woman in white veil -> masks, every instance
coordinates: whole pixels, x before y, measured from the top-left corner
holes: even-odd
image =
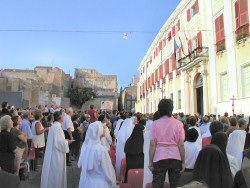
[[[134,126],[134,124],[131,118],[126,118],[128,119],[125,119],[119,131],[117,136],[116,151],[116,171],[117,179],[120,180],[120,176],[121,162],[124,157],[125,159],[125,155],[124,150],[125,144],[127,140],[130,136],[133,130]]]
[[[82,168],[80,177],[79,188],[101,187],[104,188],[116,188],[116,178],[114,169],[112,165],[111,160],[107,151],[101,144],[100,140],[102,136],[105,136],[105,132],[101,123],[97,121],[90,124],[87,131],[85,141],[82,146],[81,153],[78,163],[78,168]]]

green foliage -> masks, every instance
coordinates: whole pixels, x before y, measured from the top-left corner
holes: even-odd
[[[92,90],[92,88],[73,88],[69,90],[69,95],[71,103],[71,104],[75,105],[80,108],[81,108],[83,104],[92,98],[95,98],[96,96],[96,95]]]

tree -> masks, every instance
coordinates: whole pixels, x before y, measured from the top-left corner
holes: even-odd
[[[92,88],[88,88],[84,87],[85,88],[73,88],[69,90],[69,95],[71,103],[71,104],[75,105],[80,108],[81,108],[84,103],[91,99],[96,97],[96,95],[92,90]]]

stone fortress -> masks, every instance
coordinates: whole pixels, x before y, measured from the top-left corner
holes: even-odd
[[[65,107],[69,105],[69,101],[68,94],[69,89],[75,87],[89,87],[93,88],[93,91],[98,95],[97,98],[93,99],[83,106],[83,109],[88,109],[90,104],[94,104],[96,108],[100,108],[101,101],[110,100],[114,101],[114,109],[117,105],[117,76],[109,76],[100,74],[96,70],[92,69],[75,69],[75,80],[70,75],[65,73],[61,68],[55,67],[37,66],[32,70],[10,69],[6,69],[0,70],[0,93],[2,94],[9,95],[13,93],[20,93],[22,97],[21,98],[22,108],[33,107],[39,105],[52,105],[52,97],[55,96],[61,99],[61,106]]]

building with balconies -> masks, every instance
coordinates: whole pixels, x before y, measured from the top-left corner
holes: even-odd
[[[163,98],[171,98],[174,103],[174,111],[189,114],[206,114],[210,113],[215,114],[221,114],[225,112],[249,115],[247,107],[250,103],[250,54],[248,50],[250,46],[249,19],[249,0],[213,0],[209,1],[205,0],[182,0],[175,10],[160,30],[144,57],[140,64],[139,70],[140,74],[140,81],[138,85],[137,102],[137,111],[145,113],[155,112],[159,101]]]

